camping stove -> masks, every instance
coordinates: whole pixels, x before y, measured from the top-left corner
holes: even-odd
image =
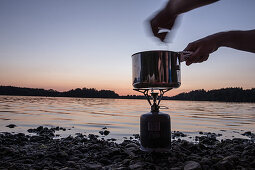
[[[133,89],[136,91],[143,93],[148,101],[151,107],[151,111],[148,113],[141,115],[140,120],[140,134],[141,150],[152,152],[150,151],[162,152],[169,151],[169,150],[171,146],[171,127],[170,116],[167,114],[163,113],[159,111],[160,106],[159,105],[164,93],[170,90],[170,89],[165,90],[163,89],[156,90],[152,89]],[[149,90],[150,92],[151,90],[150,95],[149,94]],[[159,91],[160,92],[155,92],[155,91]]]
[[[132,83],[135,90],[144,94],[148,101],[151,107],[151,112],[141,115],[140,120],[140,133],[141,149],[145,151],[168,151],[171,146],[171,133],[170,116],[166,114],[159,111],[160,106],[159,105],[164,93],[174,88],[180,87],[181,83],[181,62],[183,61],[193,53],[186,51],[179,52],[154,50],[155,51],[149,51],[139,52],[132,55]]]

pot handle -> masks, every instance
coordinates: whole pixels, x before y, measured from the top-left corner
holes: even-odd
[[[190,56],[193,52],[191,51],[183,51],[179,52],[180,54],[180,62],[186,61]]]

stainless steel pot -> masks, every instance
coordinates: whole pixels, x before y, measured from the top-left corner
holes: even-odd
[[[142,52],[136,53],[132,55],[132,75],[133,73],[132,79],[133,87],[141,89],[166,89],[177,88],[181,85],[180,68],[181,61],[183,61],[192,53],[184,51],[182,52],[164,51],[146,51]]]

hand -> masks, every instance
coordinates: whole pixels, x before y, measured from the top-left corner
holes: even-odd
[[[216,34],[214,34],[193,42],[188,44],[188,46],[183,50],[186,51],[191,51],[193,52],[190,56],[186,61],[186,65],[188,66],[192,64],[193,63],[200,63],[205,61],[209,58],[209,54],[213,53],[215,51],[219,48],[218,37],[218,35]]]
[[[164,9],[163,9],[153,17],[150,21],[151,29],[155,37],[159,38],[162,42],[164,42],[166,37],[168,33],[169,32],[165,32],[159,33],[160,29],[166,29],[171,30],[174,25],[175,21],[177,17],[177,15],[175,15],[173,11],[174,11],[172,7],[171,9],[171,3],[168,3]]]
[[[178,15],[186,12],[196,8],[210,4],[219,0],[169,0],[165,7],[153,17],[150,21],[151,29],[155,37],[159,38],[161,41],[165,41],[165,39],[169,31],[167,32],[159,33],[160,29],[166,29],[171,30],[175,23]]]

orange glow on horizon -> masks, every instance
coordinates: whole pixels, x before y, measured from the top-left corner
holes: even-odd
[[[54,81],[48,81],[43,81],[41,78],[41,81],[35,81],[35,79],[32,81],[24,81],[27,79],[23,79],[23,82],[18,80],[19,79],[14,79],[17,81],[9,81],[1,82],[1,84],[0,85],[7,86],[23,87],[30,88],[41,88],[47,90],[51,89],[56,90],[60,92],[67,91],[72,89],[81,88],[94,88],[98,90],[109,90],[113,91],[121,96],[132,95],[143,95],[143,94],[133,90],[133,88],[131,84],[123,81],[121,85],[116,82],[112,84],[108,83],[109,84],[98,83],[92,82],[94,83],[85,83],[85,81],[73,81],[75,80],[70,81],[62,79],[63,80],[59,79]],[[206,82],[205,82],[201,84],[197,83],[187,82],[187,83],[180,85],[182,86],[176,89],[173,89],[166,93],[165,94],[164,96],[174,96],[184,92],[189,92],[193,90],[197,90],[201,89],[208,90],[225,88],[232,87],[241,87],[244,89],[249,89],[254,88],[254,87],[243,84],[239,84],[231,85],[231,83],[227,83],[215,85],[211,85],[210,83]],[[125,83],[129,84],[131,85],[125,85]]]
[[[94,88],[97,90],[109,90],[113,91],[121,96],[132,95],[143,95],[142,93],[135,91],[134,91],[132,86],[128,87],[120,88],[109,88],[111,87],[105,88],[103,87],[98,85],[97,87],[93,86],[87,86],[76,83],[78,84],[61,84],[57,85],[53,84],[48,84],[48,85],[40,83],[17,83],[13,84],[9,83],[2,83],[0,85],[7,86],[11,86],[29,88],[36,88],[48,90],[51,89],[61,92],[68,91],[72,89],[81,88]],[[173,89],[166,93],[165,96],[174,96],[178,94],[184,92],[188,92],[192,90],[186,90],[179,88],[181,89]]]

